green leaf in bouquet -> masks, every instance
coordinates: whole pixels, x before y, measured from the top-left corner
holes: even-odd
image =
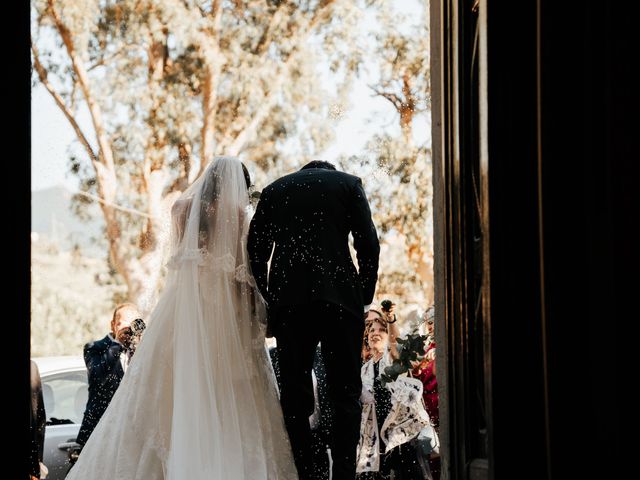
[[[396,339],[398,346],[398,358],[393,360],[392,364],[385,368],[384,372],[381,376],[381,381],[383,385],[396,380],[400,376],[412,369],[412,363],[421,359],[424,355],[424,345],[427,338],[427,335],[410,334],[405,337],[399,337]]]

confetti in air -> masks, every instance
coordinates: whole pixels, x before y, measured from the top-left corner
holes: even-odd
[[[344,117],[345,111],[342,105],[338,104],[332,104],[329,111],[329,115],[332,120],[340,120]]]

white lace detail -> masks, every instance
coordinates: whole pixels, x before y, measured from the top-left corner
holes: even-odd
[[[199,249],[184,249],[173,255],[167,263],[167,267],[176,270],[185,262],[191,262],[195,261],[200,266],[206,265],[207,260],[210,255],[204,247]]]
[[[242,264],[236,267],[235,272],[235,277],[236,281],[246,283],[252,287],[257,288],[257,286],[254,279],[246,265]]]
[[[235,273],[236,258],[228,252],[224,255],[219,257],[214,257],[208,254],[205,260],[207,268],[219,270],[228,273]]]
[[[199,249],[186,249],[179,253],[172,256],[167,263],[167,267],[177,271],[184,262],[195,262],[200,267],[232,274],[236,281],[250,285],[252,287],[257,288],[255,280],[251,274],[248,266],[244,264],[236,265],[236,259],[232,254],[228,253],[219,257],[213,257],[205,248]]]
[[[185,262],[195,262],[200,267],[204,267],[208,269],[213,269],[220,270],[227,273],[236,273],[236,259],[230,252],[218,257],[213,257],[208,250],[204,248],[198,249],[186,249],[172,256],[167,263],[168,268],[177,269]]]
[[[387,384],[386,388],[391,394],[391,408],[386,418],[377,419],[376,415],[373,389],[374,381],[374,360],[369,360],[361,369],[362,386],[361,400],[363,404],[356,470],[359,473],[371,471],[379,471],[381,442],[383,446],[382,451],[388,452],[395,447],[406,443],[419,434],[421,430],[431,423],[422,401],[422,384],[419,380],[405,376],[400,376],[394,381]],[[393,363],[388,347],[379,363],[379,375],[383,373],[385,368]],[[383,423],[378,436],[378,422]]]

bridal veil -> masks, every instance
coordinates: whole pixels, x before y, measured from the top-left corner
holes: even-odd
[[[172,234],[166,283],[148,322],[148,326],[120,386],[107,410],[85,446],[68,479],[223,480],[294,480],[297,476],[283,420],[273,373],[265,346],[265,306],[252,277],[246,249],[246,240],[251,212],[245,177],[241,162],[235,157],[217,157],[181,196],[172,207]]]

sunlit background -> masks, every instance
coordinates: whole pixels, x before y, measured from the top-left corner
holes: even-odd
[[[32,264],[31,336],[32,356],[79,354],[87,341],[105,336],[114,306],[124,300],[134,301],[148,314],[162,283],[166,209],[203,167],[200,159],[219,154],[238,155],[249,168],[258,191],[281,175],[294,171],[312,159],[325,159],[362,178],[382,243],[377,302],[388,298],[395,302],[405,331],[417,328],[419,315],[433,302],[433,262],[428,17],[428,2],[416,0],[241,0],[221,3],[221,15],[212,15],[212,2],[167,0],[32,0]]]

